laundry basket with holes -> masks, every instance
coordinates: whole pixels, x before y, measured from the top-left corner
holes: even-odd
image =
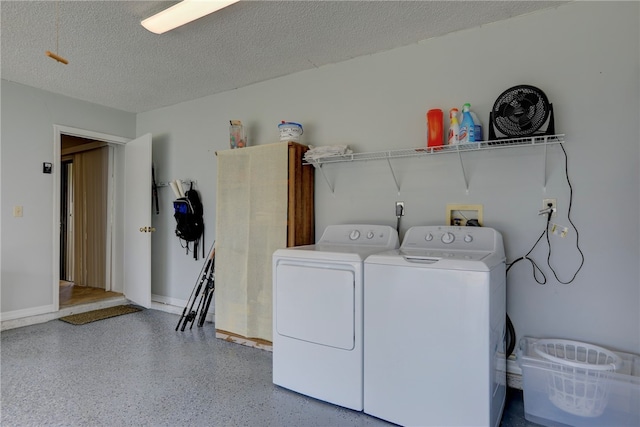
[[[608,402],[610,380],[609,373],[613,372],[621,365],[621,358],[609,350],[591,344],[559,339],[541,339],[534,344],[534,351],[543,359],[552,363],[552,368],[547,375],[547,394],[552,403],[561,409],[572,414],[587,417],[595,417],[601,415]]]
[[[612,351],[592,344],[562,339],[538,339],[525,337],[521,340],[517,353],[518,363],[522,369],[525,412],[525,418],[530,421],[547,426],[565,425],[570,426],[640,426],[640,356],[636,355]]]

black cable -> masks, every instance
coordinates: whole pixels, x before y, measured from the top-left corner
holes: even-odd
[[[563,152],[565,161],[565,175],[569,190],[569,203],[567,215],[568,220],[576,233],[576,247],[581,257],[581,262],[575,273],[569,281],[563,281],[558,277],[557,273],[551,264],[552,247],[549,235],[549,227],[553,211],[552,209],[548,213],[545,229],[538,238],[535,243],[526,255],[515,260],[508,265],[506,272],[518,262],[526,259],[532,264],[532,274],[536,282],[541,285],[546,284],[547,280],[544,273],[533,260],[528,257],[543,237],[546,237],[548,249],[547,264],[557,281],[562,284],[568,284],[572,283],[583,266],[585,258],[583,253],[579,246],[579,233],[577,228],[571,218],[571,214],[573,199],[573,188],[569,178],[568,167],[568,156],[564,147],[561,143],[560,146]],[[515,347],[516,335],[514,327],[507,313],[506,317],[507,335],[507,341],[506,358],[511,355]],[[540,281],[536,275],[536,271],[543,275]]]
[[[541,285],[546,284],[547,280],[545,274],[538,266],[533,259],[528,257],[538,244],[542,238],[547,232],[553,211],[550,211],[547,217],[547,221],[545,229],[525,256],[519,258],[508,264],[505,274],[518,262],[524,260],[528,260],[532,266],[533,276],[537,283]],[[507,329],[506,340],[506,348],[505,353],[507,358],[512,354],[515,347],[517,338],[514,326],[508,314],[506,314],[506,325]],[[542,280],[538,280],[536,274],[537,270],[542,276]]]
[[[506,326],[507,330],[506,339],[506,348],[505,353],[507,358],[512,354],[516,344],[516,336],[515,329],[507,313],[506,318]]]
[[[522,257],[518,258],[509,264],[508,265],[506,270],[507,274],[511,268],[519,261],[526,260],[530,262],[532,267],[532,274],[534,278],[538,284],[542,285],[546,284],[547,280],[546,276],[540,268],[533,259],[529,258],[529,256],[541,240],[548,232],[552,211],[548,212],[547,220],[545,230],[541,234],[536,241],[529,251]],[[542,275],[542,279],[540,281],[537,276],[537,272]]]
[[[579,266],[573,276],[569,281],[562,281],[558,276],[554,268],[552,267],[550,262],[551,258],[551,246],[548,233],[548,224],[547,227],[547,242],[549,249],[547,259],[547,263],[554,275],[557,281],[562,284],[568,284],[572,283],[583,266],[585,258],[583,253],[579,246],[579,233],[571,218],[571,214],[573,194],[573,189],[569,178],[568,169],[568,156],[564,147],[560,144],[565,157],[565,174],[570,193],[569,200],[569,205],[567,215],[568,220],[576,233],[576,247],[581,257],[581,261]]]
[[[402,204],[398,203],[396,205],[396,211],[397,223],[396,228],[398,236],[400,235],[400,227],[401,217],[404,216],[404,208]]]

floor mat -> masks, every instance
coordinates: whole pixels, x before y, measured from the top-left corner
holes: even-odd
[[[122,305],[91,311],[67,316],[59,318],[59,320],[76,325],[81,325],[109,318],[141,311],[143,308],[131,305]]]

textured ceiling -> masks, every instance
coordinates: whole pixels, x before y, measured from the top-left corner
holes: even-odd
[[[143,112],[225,91],[308,69],[390,49],[459,30],[474,27],[560,4],[552,1],[242,1],[213,14],[162,35],[151,34],[140,25],[140,21],[177,2],[149,1],[59,1],[59,46],[56,50],[56,1],[8,1],[2,0],[0,4],[1,30],[1,77],[7,80],[130,112]],[[47,49],[69,60],[68,66],[58,63],[44,55]]]

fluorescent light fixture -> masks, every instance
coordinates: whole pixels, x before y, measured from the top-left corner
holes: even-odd
[[[141,24],[148,30],[156,34],[162,34],[169,31],[226,7],[240,0],[217,1],[201,0],[184,0],[142,21]]]

